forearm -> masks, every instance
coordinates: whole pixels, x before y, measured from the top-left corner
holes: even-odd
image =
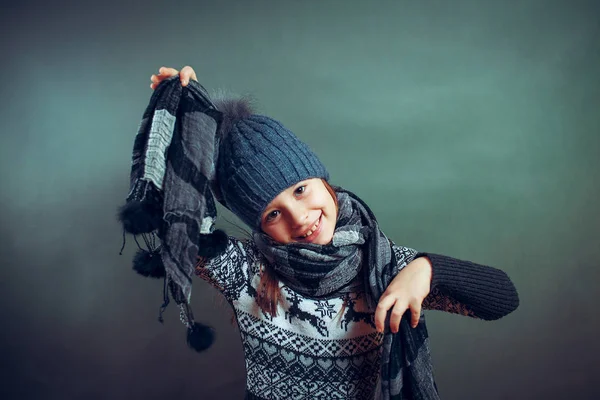
[[[436,296],[443,295],[463,305],[464,309],[471,312],[459,312],[462,314],[474,316],[486,320],[494,320],[503,317],[516,309],[519,304],[519,298],[515,286],[505,272],[495,268],[432,253],[418,253],[414,258],[426,257],[430,262],[432,268],[431,295]],[[432,298],[430,303],[435,303]]]

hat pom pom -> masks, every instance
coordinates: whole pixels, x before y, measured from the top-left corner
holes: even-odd
[[[188,329],[187,338],[187,342],[190,348],[191,348],[198,352],[201,352],[207,349],[213,344],[214,340],[214,330],[210,327],[201,323],[195,322],[192,327]]]
[[[157,278],[161,278],[165,277],[165,269],[159,252],[149,252],[145,250],[138,250],[133,260],[133,269],[138,273],[146,277]]]
[[[198,255],[202,257],[211,258],[223,253],[226,250],[228,242],[228,237],[226,233],[221,230],[216,230],[210,234],[201,234],[198,243],[199,252],[198,250]]]
[[[245,119],[254,114],[254,112],[251,98],[247,96],[241,97],[233,97],[224,92],[215,93],[212,99],[214,105],[222,114],[222,120],[219,129],[219,133],[224,137],[238,121]]]
[[[151,232],[157,229],[161,226],[162,218],[162,211],[159,204],[150,202],[136,201],[131,201],[119,208],[118,217],[119,221],[123,224],[125,231],[134,235],[138,234]]]

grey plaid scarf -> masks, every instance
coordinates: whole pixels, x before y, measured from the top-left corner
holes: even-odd
[[[144,113],[134,143],[130,181],[130,189],[125,206],[121,208],[120,217],[126,232],[143,235],[152,255],[160,255],[165,273],[165,308],[168,303],[167,285],[178,304],[185,306],[185,312],[180,316],[189,329],[193,321],[188,305],[191,294],[193,270],[196,263],[200,236],[212,232],[216,215],[215,205],[210,188],[215,182],[214,161],[217,153],[218,141],[216,134],[222,115],[214,106],[203,87],[195,81],[191,81],[187,87],[182,87],[177,76],[165,80],[156,88]],[[158,248],[152,248],[148,236],[158,236],[160,243]]]
[[[338,219],[332,242],[327,245],[292,243],[285,245],[278,244],[263,233],[254,233],[254,242],[284,283],[294,290],[308,297],[324,298],[355,290],[357,284],[363,284],[370,304],[373,309],[390,282],[409,260],[397,260],[392,248],[396,245],[388,239],[380,229],[373,213],[363,201],[351,192],[336,187],[339,208]],[[384,336],[380,384],[382,399],[404,399],[433,400],[439,398],[433,375],[427,330],[423,313],[416,329],[410,326],[410,315],[408,311],[402,318],[399,334],[392,334],[389,330],[389,313],[386,322],[386,332]]]

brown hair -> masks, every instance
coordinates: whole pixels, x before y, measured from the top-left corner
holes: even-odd
[[[262,263],[261,276],[257,289],[257,296],[256,301],[258,306],[265,314],[269,314],[274,318],[277,314],[277,307],[279,303],[283,298],[279,285],[279,281],[274,272],[267,263]],[[334,201],[337,215],[338,211],[338,206],[337,197],[334,189],[329,184],[326,180],[321,180]]]

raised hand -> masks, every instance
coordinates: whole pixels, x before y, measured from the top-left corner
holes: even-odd
[[[163,67],[159,68],[158,74],[153,74],[151,77],[151,83],[150,88],[154,89],[164,80],[173,76],[179,75],[182,86],[185,86],[189,83],[190,79],[197,81],[197,77],[195,72],[193,68],[189,66],[185,66],[179,71],[173,68],[167,67]]]

